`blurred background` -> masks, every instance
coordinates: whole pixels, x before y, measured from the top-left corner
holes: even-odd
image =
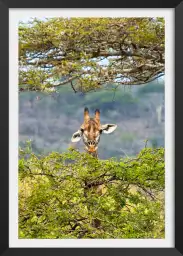
[[[24,146],[26,140],[32,139],[32,150],[37,154],[47,154],[53,151],[62,152],[67,150],[71,145],[71,137],[74,132],[78,130],[83,121],[83,110],[86,105],[89,108],[91,117],[97,107],[101,112],[101,123],[115,123],[119,127],[111,134],[102,134],[99,146],[99,157],[103,159],[114,157],[134,156],[143,148],[145,144],[144,140],[148,140],[147,145],[153,147],[164,146],[164,77],[144,85],[120,86],[117,88],[112,85],[108,85],[96,92],[90,92],[85,94],[80,92],[75,93],[69,84],[61,86],[54,92],[48,95],[42,92],[20,92],[19,97],[19,142],[20,146]],[[73,146],[83,152],[84,146],[82,140]]]

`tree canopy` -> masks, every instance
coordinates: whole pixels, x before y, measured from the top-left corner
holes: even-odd
[[[30,148],[28,146],[28,150],[20,150],[19,171],[19,238],[109,238],[164,238],[164,148],[159,148],[155,149],[149,148],[145,148],[134,158],[128,158],[117,161],[115,159],[101,160],[95,158],[85,153],[80,153],[74,150],[71,150],[62,154],[54,152],[46,156],[38,156],[29,152]]]
[[[27,23],[20,22],[19,27],[19,85],[22,90],[32,90],[51,91],[56,87],[63,84],[70,83],[74,91],[88,91],[98,89],[104,84],[110,83],[123,84],[141,84],[149,82],[158,77],[164,74],[164,18],[50,18],[43,20],[33,19]]]

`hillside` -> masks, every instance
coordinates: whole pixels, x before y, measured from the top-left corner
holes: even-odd
[[[148,145],[154,147],[164,146],[164,80],[160,79],[146,85],[128,86],[120,86],[115,90],[114,86],[110,85],[96,92],[92,92],[85,94],[79,92],[75,94],[70,85],[60,86],[58,93],[54,92],[50,96],[41,92],[21,92],[19,95],[19,139],[21,147],[27,139],[32,139],[32,145],[34,153],[42,153],[46,154],[52,151],[64,152],[71,144],[70,140],[72,135],[80,126],[83,120],[83,109],[86,105],[90,109],[91,113],[98,107],[101,112],[101,123],[116,123],[118,126],[117,130],[111,135],[102,135],[99,150],[100,158],[104,159],[115,156],[119,157],[127,155],[132,156],[136,155],[144,146],[144,140],[148,139]],[[83,152],[83,144],[80,142],[74,146]]]

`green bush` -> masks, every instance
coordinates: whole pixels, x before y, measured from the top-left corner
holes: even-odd
[[[149,148],[145,148],[135,158],[121,159],[118,162],[116,159],[102,160],[96,159],[86,153],[81,153],[72,149],[62,154],[55,152],[50,153],[48,156],[38,156],[29,152],[29,157],[26,152],[20,149],[19,164],[19,238],[29,239],[34,238],[108,238],[164,238],[164,173],[165,169],[164,162],[164,148],[155,149]]]

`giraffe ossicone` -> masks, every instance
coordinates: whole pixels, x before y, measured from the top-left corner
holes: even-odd
[[[94,118],[92,118],[89,116],[89,112],[88,108],[85,108],[84,111],[84,121],[79,130],[75,132],[72,136],[71,141],[73,142],[77,142],[82,138],[85,145],[85,149],[88,153],[94,155],[92,156],[98,157],[97,151],[99,142],[100,141],[100,137],[102,133],[108,134],[113,132],[117,127],[117,125],[115,124],[107,124],[101,125],[100,120],[100,113],[99,109],[96,109]]]

